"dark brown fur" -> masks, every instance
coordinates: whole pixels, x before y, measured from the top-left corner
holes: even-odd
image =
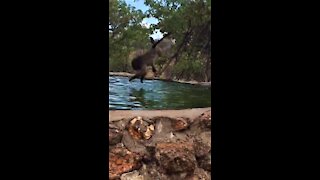
[[[157,71],[154,64],[156,59],[164,53],[171,47],[170,43],[163,41],[168,35],[165,35],[163,38],[156,42],[151,38],[152,47],[149,51],[144,54],[137,57],[132,60],[132,66],[136,73],[134,76],[129,79],[129,81],[131,81],[136,78],[140,78],[141,83],[143,83],[143,79],[144,79],[147,73],[147,67],[150,66],[152,67],[152,70],[155,74]]]

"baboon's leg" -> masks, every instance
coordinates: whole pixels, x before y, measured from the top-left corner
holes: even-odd
[[[138,73],[136,74],[129,79],[129,81],[131,81],[136,78],[139,78],[140,75]]]
[[[140,78],[141,76],[140,80],[142,84],[143,83],[143,79],[144,79],[147,73],[147,66],[143,66],[142,70],[140,72]]]
[[[140,70],[133,76],[128,80],[131,81],[136,78],[140,78],[138,77],[143,78],[144,78],[144,77],[147,73],[147,68],[145,65],[140,69],[142,70]]]
[[[155,74],[157,71],[154,64],[152,64],[152,70]]]
[[[148,72],[143,72],[143,75],[142,73],[140,80],[142,84],[143,82],[143,80],[147,73]]]

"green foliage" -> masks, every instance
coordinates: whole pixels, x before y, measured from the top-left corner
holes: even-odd
[[[129,60],[128,60],[130,53],[134,51],[134,50],[146,48],[149,42],[148,39],[148,34],[150,34],[150,30],[143,27],[140,24],[145,16],[141,10],[137,10],[133,7],[129,6],[123,1],[110,0],[109,3],[109,66],[109,71],[128,71],[130,68]]]
[[[199,79],[204,80],[206,76],[210,76],[207,74],[210,67],[207,66],[211,64],[211,1],[199,0],[146,0],[145,4],[151,7],[148,15],[160,19],[159,23],[151,27],[155,29],[158,28],[162,32],[169,32],[173,34],[177,41],[175,66],[172,73],[173,77],[188,79]]]
[[[178,62],[174,67],[172,76],[178,79],[191,80],[203,81],[205,76],[205,72],[203,70],[203,66],[204,66],[201,60],[197,59],[193,59],[192,57],[184,56],[182,57],[185,57]]]

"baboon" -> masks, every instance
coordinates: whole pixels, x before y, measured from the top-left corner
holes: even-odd
[[[167,33],[161,40],[155,41],[151,36],[150,39],[152,44],[152,48],[145,53],[145,54],[138,56],[132,60],[132,66],[133,68],[136,72],[137,73],[128,80],[131,81],[136,78],[140,78],[141,83],[143,83],[143,79],[144,79],[147,73],[147,67],[150,66],[152,67],[152,70],[155,74],[157,71],[154,64],[156,59],[161,56],[164,56],[172,47],[175,43],[175,40],[171,38],[166,38],[171,34]]]

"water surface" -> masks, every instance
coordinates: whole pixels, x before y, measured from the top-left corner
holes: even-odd
[[[211,107],[211,88],[203,87],[196,85],[185,84],[173,82],[167,82],[156,80],[144,80],[144,83],[140,83],[140,79],[136,79],[130,82],[128,81],[128,77],[113,76],[109,76],[109,110],[138,110],[153,109],[151,110],[160,109],[179,109],[194,108]]]

